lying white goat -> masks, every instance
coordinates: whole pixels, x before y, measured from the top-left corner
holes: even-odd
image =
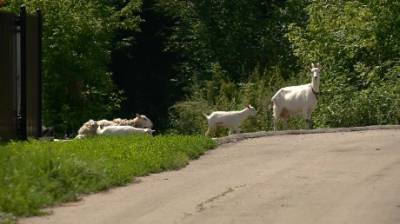
[[[309,129],[312,127],[311,118],[311,114],[316,105],[317,105],[320,81],[320,67],[319,62],[316,67],[312,62],[311,66],[312,78],[311,83],[303,85],[286,87],[282,88],[273,96],[271,100],[273,105],[274,130],[277,130],[277,124],[278,120],[282,120],[284,123],[284,128],[287,129],[287,120],[292,116],[298,114],[302,114],[305,120],[306,124],[306,128]]]
[[[104,127],[105,126],[118,125],[116,122],[104,119],[96,121],[97,125],[100,126]]]
[[[96,131],[97,135],[119,135],[138,134],[146,134],[151,135],[156,131],[148,128],[137,128],[130,126],[107,126],[105,127],[99,126]]]
[[[97,122],[91,119],[90,120],[86,122],[82,125],[78,131],[78,135],[75,138],[79,139],[84,138],[90,136],[92,136],[96,134],[96,129],[97,131],[98,126]]]
[[[206,133],[205,132],[206,136],[209,136],[212,131],[217,127],[220,127],[229,128],[229,134],[235,133],[239,133],[240,132],[240,128],[239,127],[242,121],[246,119],[249,116],[255,116],[257,112],[253,106],[249,105],[247,107],[240,111],[217,111],[213,112],[209,115],[204,114],[204,115],[207,119],[208,123],[208,129]]]
[[[142,114],[139,114],[137,113],[135,118],[133,120],[133,125],[134,127],[149,128],[153,128],[153,124],[151,120],[146,116]]]
[[[153,127],[153,123],[152,122],[149,118],[144,115],[136,114],[136,117],[132,119],[125,119],[117,118],[112,120],[112,121],[104,119],[96,121],[92,120],[92,119],[86,122],[82,125],[78,131],[78,135],[75,138],[79,139],[87,137],[96,135],[96,131],[99,125],[103,127],[108,126],[130,126],[138,128],[147,128],[151,129]]]
[[[130,126],[138,128],[153,128],[153,124],[152,122],[147,116],[143,115],[137,113],[133,119],[123,119],[119,118],[113,119],[113,121],[114,125],[125,126]],[[108,126],[107,124],[106,126]]]

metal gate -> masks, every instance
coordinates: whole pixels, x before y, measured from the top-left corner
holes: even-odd
[[[27,136],[40,137],[42,129],[41,112],[42,102],[41,98],[42,86],[41,59],[41,45],[42,19],[40,11],[38,9],[35,15],[27,15],[25,7],[22,5],[19,16],[8,12],[0,12],[0,139],[19,139],[26,140]]]

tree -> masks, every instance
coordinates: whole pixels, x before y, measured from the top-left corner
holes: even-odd
[[[117,90],[111,79],[111,73],[108,67],[110,61],[111,41],[115,34],[117,29],[127,29],[134,30],[138,28],[139,18],[136,14],[140,8],[140,0],[122,1],[116,1],[90,0],[86,1],[60,0],[55,1],[51,0],[13,0],[8,2],[7,8],[16,12],[21,4],[26,4],[28,10],[41,9],[44,18],[43,29],[43,52],[44,92],[43,102],[44,124],[56,127],[59,132],[73,132],[85,121],[90,118],[101,118],[109,116],[111,112],[118,110],[121,102],[121,92]]]
[[[399,21],[396,14],[400,8],[398,1],[324,1],[314,1],[306,8],[309,18],[305,27],[294,24],[290,26],[288,35],[293,47],[294,53],[305,65],[317,61],[323,63],[322,84],[322,95],[317,112],[317,121],[320,126],[347,126],[398,123],[400,118],[398,114],[400,95],[398,84],[400,80],[398,75],[399,67],[399,41],[395,34],[399,33]]]
[[[255,1],[235,0],[195,0],[189,1],[169,0],[162,3],[165,10],[175,16],[178,21],[175,28],[175,34],[171,37],[170,50],[179,52],[182,60],[180,71],[185,73],[184,77],[196,76],[198,80],[212,79],[212,69],[215,64],[219,64],[235,82],[246,81],[251,73],[256,69],[264,70],[276,66],[286,75],[298,69],[296,59],[291,52],[290,45],[286,36],[287,24],[295,19],[303,18],[306,14],[298,9],[307,4],[307,1],[271,1],[259,0]]]

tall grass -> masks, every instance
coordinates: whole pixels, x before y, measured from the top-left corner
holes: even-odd
[[[146,175],[151,173],[180,168],[186,165],[190,159],[197,158],[207,150],[213,148],[215,144],[211,139],[200,136],[184,136],[173,135],[156,137],[140,136],[110,137],[101,137],[63,142],[46,142],[35,140],[24,142],[16,142],[0,145],[0,214],[12,214],[16,216],[36,215],[40,213],[40,208],[67,201],[76,200],[80,194],[100,191],[113,186],[122,185],[132,181],[134,177]]]

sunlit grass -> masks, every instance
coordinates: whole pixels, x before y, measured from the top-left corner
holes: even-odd
[[[40,208],[67,201],[75,200],[83,193],[89,193],[103,190],[113,186],[123,185],[132,181],[135,177],[165,170],[177,169],[186,165],[190,159],[197,158],[209,149],[213,148],[215,144],[211,139],[201,136],[184,136],[173,135],[156,137],[142,136],[108,137],[101,137],[63,142],[51,142],[32,140],[25,142],[12,142],[0,146],[0,213],[11,214],[18,216],[35,215],[40,214]]]

